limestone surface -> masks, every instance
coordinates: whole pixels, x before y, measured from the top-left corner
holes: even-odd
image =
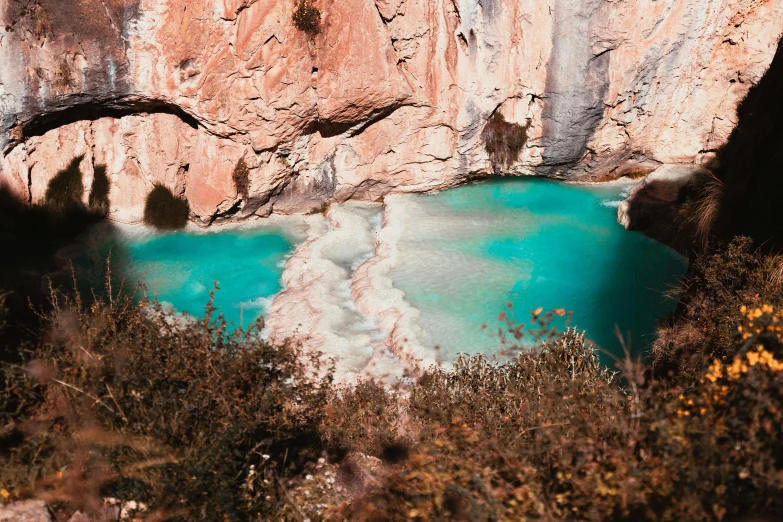
[[[505,173],[542,175],[571,179],[609,179],[631,172],[650,172],[662,164],[700,164],[707,160],[735,127],[737,103],[768,68],[783,30],[783,0],[538,0],[316,0],[321,12],[321,32],[313,38],[296,29],[291,19],[296,0],[0,0],[0,180],[22,200],[39,203],[51,177],[78,159],[87,197],[97,168],[110,179],[110,216],[123,222],[138,222],[145,197],[155,183],[162,183],[190,200],[192,219],[201,225],[279,213],[307,213],[333,201],[376,200],[391,192],[425,191],[449,187],[491,173],[493,167],[480,134],[489,117],[499,111],[509,123],[530,124],[525,149]],[[249,169],[250,189],[241,195],[232,177],[241,160]]]
[[[41,501],[33,500],[29,500],[6,504],[0,504],[0,522],[52,522],[55,520],[45,503]]]

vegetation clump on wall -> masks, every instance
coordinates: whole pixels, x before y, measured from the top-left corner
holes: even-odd
[[[298,0],[293,16],[294,23],[297,28],[310,36],[315,36],[319,34],[321,30],[320,22],[321,12],[314,4],[313,0]]]
[[[158,183],[148,195],[146,200],[144,212],[144,222],[149,225],[161,230],[175,230],[183,228],[187,225],[189,214],[189,205],[186,199],[174,196],[168,188]]]
[[[241,158],[237,164],[233,172],[232,177],[237,193],[245,199],[247,199],[249,195],[250,183],[250,170],[244,158]]]
[[[517,161],[527,142],[527,133],[532,123],[529,119],[525,125],[507,122],[501,112],[495,112],[488,121],[482,132],[481,136],[493,167],[497,173],[507,169]]]

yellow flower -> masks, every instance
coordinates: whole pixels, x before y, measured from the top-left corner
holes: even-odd
[[[3,499],[7,499],[10,497],[10,493],[8,490],[4,489],[3,489],[1,490],[0,491],[0,496],[4,497],[3,498]]]
[[[722,377],[722,366],[721,362],[717,359],[715,359],[709,369],[705,377],[709,380],[714,383],[720,378]]]
[[[739,378],[742,373],[746,373],[748,371],[748,367],[743,363],[741,358],[737,356],[731,366],[727,367],[727,375],[730,379],[735,380]]]

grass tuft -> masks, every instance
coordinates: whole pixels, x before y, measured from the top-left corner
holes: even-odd
[[[245,199],[247,199],[249,195],[250,181],[250,170],[244,158],[241,158],[237,164],[232,175],[233,180],[237,193]]]

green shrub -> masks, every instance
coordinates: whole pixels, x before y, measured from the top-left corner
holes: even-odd
[[[321,29],[320,24],[320,20],[321,12],[314,4],[313,0],[298,0],[293,16],[294,25],[300,30],[311,36],[315,36],[320,33]]]
[[[246,332],[228,333],[226,322],[209,307],[205,318],[173,326],[159,305],[150,302],[151,313],[128,297],[113,297],[86,307],[79,300],[56,294],[46,333],[32,351],[26,367],[1,366],[4,406],[2,434],[4,451],[0,454],[0,487],[20,499],[33,491],[64,514],[79,509],[97,512],[104,496],[146,503],[151,511],[165,519],[210,520],[290,519],[294,510],[279,482],[319,456],[316,428],[322,416],[329,378],[311,378],[301,353],[295,347],[274,347],[259,339],[259,325]]]
[[[73,159],[66,168],[60,171],[49,181],[45,195],[44,202],[45,206],[54,211],[59,212],[65,212],[75,209],[79,209],[83,207],[84,186],[82,173],[80,169],[80,165],[83,159],[83,155]]]
[[[236,191],[240,195],[245,199],[247,199],[249,194],[250,182],[249,175],[250,173],[249,168],[244,158],[240,159],[235,168],[232,176]]]
[[[532,123],[529,119],[524,126],[514,123],[508,123],[500,112],[495,112],[488,121],[482,132],[482,139],[495,171],[500,171],[511,166],[519,157],[527,141],[527,133]]]
[[[175,197],[169,189],[163,185],[157,184],[148,195],[146,200],[144,212],[144,221],[146,224],[162,230],[174,230],[184,228],[187,224],[190,210],[189,205],[186,199]]]
[[[106,166],[99,165],[94,167],[94,177],[89,198],[89,206],[91,210],[104,214],[108,214],[110,206],[110,182],[107,174],[107,170]]]

